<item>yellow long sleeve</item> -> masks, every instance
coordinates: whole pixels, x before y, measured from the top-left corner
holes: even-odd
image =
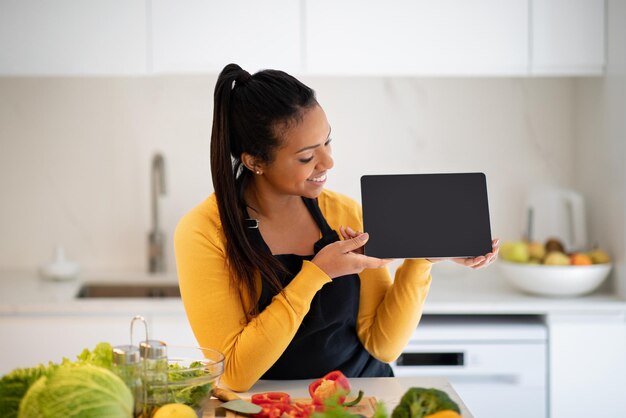
[[[182,218],[177,227],[174,242],[181,295],[191,327],[200,346],[213,348],[223,352],[226,358],[225,370],[222,381],[235,391],[247,391],[278,359],[292,340],[309,309],[313,297],[331,279],[313,263],[305,261],[301,270],[284,290],[285,296],[278,294],[258,316],[247,322],[237,290],[232,288],[225,256],[225,242],[214,194]],[[358,336],[368,351],[382,361],[391,361],[399,355],[418,322],[430,281],[430,262],[422,260],[409,260],[396,272],[396,280],[392,284],[388,271],[384,269],[368,270],[361,273],[360,304],[357,323]],[[362,224],[359,205],[344,196],[325,190],[318,200],[323,213],[332,229],[338,230],[340,225],[347,225],[359,230]]]

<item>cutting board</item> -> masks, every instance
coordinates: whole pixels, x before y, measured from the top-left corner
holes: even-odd
[[[217,399],[210,399],[205,403],[202,418],[243,418],[248,417],[245,415],[240,415],[234,412],[228,411],[218,407],[224,402]],[[365,396],[357,405],[347,408],[350,413],[362,415],[367,418],[371,418],[374,414],[376,405],[376,398]],[[292,403],[298,402],[307,403],[311,403],[311,398],[293,398]]]

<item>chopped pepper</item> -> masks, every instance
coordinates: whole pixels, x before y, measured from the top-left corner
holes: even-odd
[[[309,393],[312,399],[313,403],[319,405],[323,404],[325,400],[330,398],[335,395],[339,394],[338,402],[340,405],[344,403],[346,394],[350,393],[350,385],[346,376],[338,369],[327,374],[323,377],[315,381],[309,385]]]
[[[294,412],[294,408],[292,405],[285,403],[272,402],[258,405],[262,408],[261,413],[250,415],[254,418],[278,418],[285,414],[293,416],[295,418],[295,414],[291,414]]]
[[[252,395],[251,400],[252,403],[259,405],[267,403],[279,403],[290,404],[291,400],[289,394],[284,392],[265,392],[261,393]]]

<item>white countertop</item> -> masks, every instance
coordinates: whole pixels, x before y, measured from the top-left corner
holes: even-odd
[[[495,265],[483,270],[474,270],[462,268],[434,269],[432,286],[424,308],[424,314],[531,314],[540,315],[564,313],[581,314],[623,314],[626,310],[626,301],[606,292],[597,292],[585,296],[570,298],[551,298],[528,295],[520,292],[510,286],[500,274],[498,266]],[[97,275],[69,282],[51,282],[40,279],[35,272],[16,272],[0,271],[0,314],[6,315],[17,314],[34,314],[117,313],[124,314],[137,311],[170,314],[185,314],[180,298],[151,299],[145,298],[121,299],[75,299],[82,281],[115,282],[130,282],[134,283],[151,282],[157,284],[177,283],[174,275],[152,276],[145,274],[119,274]]]
[[[353,391],[363,390],[366,396],[373,396],[378,400],[384,402],[389,417],[393,409],[400,401],[401,397],[410,387],[436,388],[444,391],[459,405],[463,418],[469,418],[473,417],[457,393],[446,378],[440,377],[425,377],[368,378],[350,378],[350,384]],[[279,391],[288,392],[292,398],[309,398],[308,386],[313,380],[297,380],[287,381],[261,380],[254,385],[249,392],[237,394],[243,398],[248,398],[254,393],[273,391]]]

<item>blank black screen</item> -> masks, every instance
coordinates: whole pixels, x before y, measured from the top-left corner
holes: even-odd
[[[453,257],[474,257],[491,252],[491,233],[487,193],[486,178],[483,173],[450,173],[444,174],[367,175],[361,177],[361,187],[364,229],[371,236],[365,247],[365,254],[382,258],[430,258]]]

